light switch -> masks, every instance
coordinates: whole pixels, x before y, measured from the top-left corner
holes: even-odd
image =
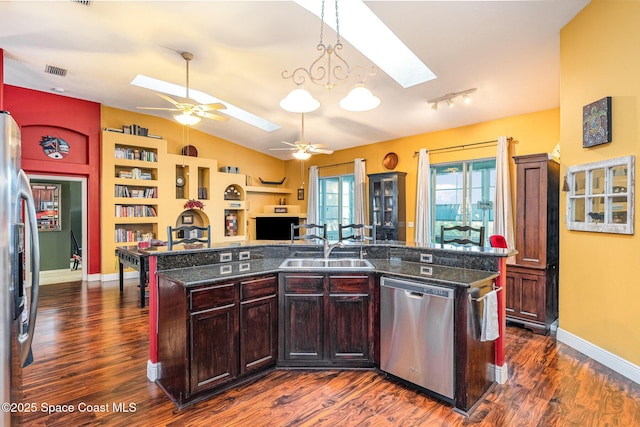
[[[413,228],[414,226],[414,222],[409,221],[408,224],[408,228]]]

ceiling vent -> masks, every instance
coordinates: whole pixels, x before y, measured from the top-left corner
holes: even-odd
[[[59,76],[65,77],[68,71],[68,70],[54,66],[46,65],[45,70],[45,72],[51,74]]]
[[[89,6],[91,5],[91,1],[89,0],[70,0],[74,3],[80,4],[88,7]]]

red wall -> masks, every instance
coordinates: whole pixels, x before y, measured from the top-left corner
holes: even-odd
[[[22,138],[22,167],[27,173],[81,177],[86,177],[88,182],[88,233],[87,237],[88,249],[82,256],[88,260],[88,274],[100,274],[100,104],[53,94],[7,85],[3,85],[4,93],[4,110],[9,111],[21,128]],[[54,159],[47,156],[40,145],[43,136],[52,136],[64,139],[70,146],[69,155],[61,159]]]

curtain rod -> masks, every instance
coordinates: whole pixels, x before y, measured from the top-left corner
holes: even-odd
[[[354,164],[354,161],[349,161],[351,162],[345,162],[333,164],[325,165],[321,166],[317,166],[318,169],[322,168],[338,166]],[[364,159],[362,160],[366,162],[366,159]]]
[[[464,148],[468,147],[489,144],[496,143],[498,142],[497,138],[496,140],[492,140],[488,141],[474,143],[468,144],[462,144],[454,146],[439,148],[431,150],[427,150],[428,153],[434,152],[453,149],[460,148]],[[414,157],[419,154],[419,150],[414,152]],[[513,140],[512,136],[507,138],[509,142]]]

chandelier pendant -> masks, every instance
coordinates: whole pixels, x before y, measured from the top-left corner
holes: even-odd
[[[377,75],[377,67],[373,66],[368,70],[362,66],[357,66],[352,69],[340,53],[343,48],[340,37],[337,0],[335,0],[336,26],[337,37],[335,45],[323,44],[324,12],[324,0],[323,0],[321,17],[320,40],[315,49],[321,53],[311,64],[308,68],[302,67],[297,68],[291,72],[284,70],[281,75],[283,79],[291,79],[297,88],[286,98],[280,104],[285,110],[295,112],[308,112],[313,111],[319,107],[319,103],[302,87],[307,81],[330,90],[348,81],[353,77],[360,91],[366,91],[366,105],[360,103],[356,106],[351,106],[352,103],[340,103],[343,108],[353,111],[365,111],[379,106],[380,100],[364,87],[364,83],[369,76]],[[299,99],[304,98],[304,105]],[[304,92],[304,97],[299,96]]]

